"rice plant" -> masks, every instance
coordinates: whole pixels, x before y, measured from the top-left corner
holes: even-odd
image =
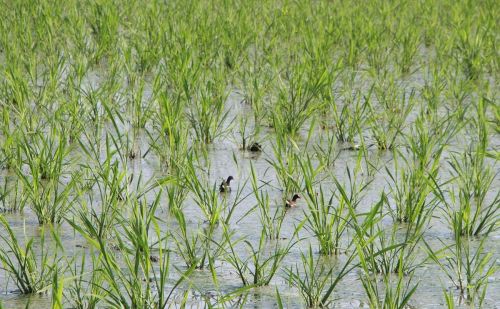
[[[342,194],[333,194],[327,199],[321,185],[318,192],[312,185],[317,181],[318,175],[322,170],[322,166],[313,167],[310,158],[306,161],[301,161],[301,168],[304,179],[305,191],[307,194],[307,200],[308,209],[304,211],[306,217],[305,222],[305,228],[311,232],[315,236],[318,241],[320,248],[319,253],[326,255],[336,255],[341,253],[343,248],[341,241],[349,226],[349,221],[347,207],[355,207],[353,200],[345,200]]]
[[[197,91],[194,97],[189,98],[190,105],[187,116],[195,134],[196,139],[201,142],[207,144],[212,143],[214,139],[226,132],[225,121],[228,117],[229,114],[225,107],[227,96],[226,90],[224,88],[223,80],[221,80],[219,75],[215,75],[212,80],[207,80],[205,87]]]
[[[450,307],[464,305],[488,307],[495,306],[495,255],[487,252],[498,230],[500,197],[497,191],[499,112],[498,103],[498,4],[494,1],[312,1],[124,1],[25,1],[0,1],[0,211],[8,224],[0,224],[1,256],[5,262],[0,291],[2,306],[42,306],[87,308],[108,307],[139,308],[148,307],[317,307],[361,305],[379,308],[428,307],[440,302]],[[428,288],[430,275],[424,267],[445,269],[446,297]],[[10,297],[18,282],[27,282],[23,289],[37,297]],[[443,249],[420,250],[435,237],[443,239]],[[219,192],[219,184],[232,174],[231,192]],[[341,284],[353,277],[357,284]],[[292,203],[295,193],[303,199]]]
[[[184,116],[183,112],[184,108],[184,104],[180,97],[172,98],[166,94],[161,92],[156,94],[156,100],[158,107],[152,117],[152,128],[146,130],[149,140],[149,149],[144,153],[143,157],[147,156],[151,150],[160,158],[161,162],[175,174],[176,169],[183,164],[183,161],[186,157],[189,150],[188,137],[188,128],[183,120]],[[161,82],[157,81],[158,84],[154,87],[161,87]]]
[[[119,257],[110,247],[105,244],[102,237],[97,234],[97,230],[89,228],[84,229],[77,225],[72,225],[100,255],[93,267],[100,269],[99,273],[102,278],[97,283],[98,294],[105,292],[105,297],[102,301],[108,305],[129,308],[135,308],[139,306],[154,306],[165,307],[169,302],[175,289],[185,280],[193,268],[189,269],[183,273],[177,281],[173,282],[173,289],[166,290],[169,280],[170,266],[170,254],[166,247],[168,235],[162,235],[154,214],[159,204],[160,199],[156,198],[152,205],[148,205],[142,200],[136,199],[129,204],[132,208],[131,217],[126,220],[119,220],[120,231],[115,228],[111,231],[118,243],[117,248],[120,252],[120,260],[124,262],[123,270],[118,261]],[[152,250],[158,250],[158,268],[153,266]],[[151,242],[152,237],[156,238],[156,246]]]
[[[294,63],[291,65],[297,67],[292,71],[285,72],[283,79],[280,85],[279,92],[276,105],[276,109],[273,114],[273,127],[283,129],[284,133],[293,137],[297,135],[305,122],[309,119],[314,112],[321,108],[323,102],[319,101],[318,97],[323,88],[327,86],[327,72],[322,72],[313,75],[309,70],[303,63]]]
[[[297,242],[294,235],[286,244],[282,244],[278,241],[269,242],[266,238],[266,234],[262,228],[261,233],[257,246],[251,243],[251,242],[242,238],[232,239],[232,233],[226,228],[224,231],[224,238],[227,243],[227,248],[224,253],[224,260],[230,264],[234,269],[238,277],[244,286],[263,286],[268,285],[279,270],[282,262],[292,248]],[[239,242],[247,250],[246,254],[241,252],[238,248]]]
[[[427,244],[427,248],[430,257],[439,267],[454,287],[459,291],[460,295],[464,299],[470,304],[481,307],[484,301],[489,278],[499,270],[492,258],[492,252],[487,253],[484,249],[485,238],[481,239],[477,245],[470,240],[461,235],[460,228],[453,232],[455,242],[451,245],[447,245],[443,243],[444,247],[439,250],[434,250]]]
[[[302,264],[300,268],[298,264],[285,270],[286,277],[290,284],[298,289],[308,308],[314,308],[318,307],[322,308],[331,306],[332,300],[330,297],[335,289],[342,279],[354,269],[356,265],[352,263],[356,254],[351,254],[338,274],[333,267],[328,267],[321,263],[318,259],[313,256],[313,251],[310,246],[307,253],[301,253],[301,260]]]
[[[3,215],[0,215],[0,223],[4,233],[0,234],[0,238],[3,244],[0,253],[0,260],[2,263],[2,267],[8,274],[22,294],[41,293],[47,292],[52,284],[52,277],[59,272],[63,271],[58,264],[61,259],[57,254],[61,249],[60,240],[56,239],[55,248],[50,248],[51,244],[45,243],[44,231],[42,231],[41,246],[41,251],[35,248],[34,240],[33,238],[22,241],[17,238],[9,223]]]
[[[396,145],[398,137],[402,134],[409,113],[413,110],[415,103],[415,93],[413,90],[408,96],[406,93],[400,94],[401,98],[397,97],[396,87],[394,81],[390,81],[388,86],[382,85],[379,90],[374,90],[377,98],[378,106],[371,102],[370,98],[370,94],[367,95],[365,104],[369,109],[368,123],[373,136],[379,149],[384,150],[393,149]],[[397,103],[399,100],[400,104]]]
[[[257,204],[257,208],[259,212],[260,221],[262,225],[263,233],[265,233],[266,237],[270,239],[279,239],[281,234],[281,230],[285,217],[286,211],[285,207],[281,207],[281,205],[278,205],[273,212],[271,208],[269,195],[260,188],[263,186],[258,186],[256,172],[252,164],[251,169],[251,181],[253,193],[256,199]]]
[[[494,180],[497,174],[494,172],[494,168],[486,162],[487,137],[488,131],[485,121],[484,108],[482,100],[478,106],[479,119],[477,125],[478,140],[461,154],[453,154],[448,162],[451,168],[453,178],[449,181],[450,191],[435,183],[435,188],[436,194],[443,205],[446,220],[453,231],[461,233],[463,235],[475,236],[483,234],[487,235],[498,228],[497,224],[500,208],[500,192],[495,193],[492,189]]]
[[[73,267],[70,267],[70,271],[72,278],[74,278],[67,288],[63,292],[65,300],[69,301],[74,308],[84,309],[82,308],[98,308],[99,304],[105,296],[105,291],[98,288],[103,285],[103,277],[97,272],[90,272],[86,271],[87,259],[85,255],[82,255],[80,263],[76,262],[74,263]],[[96,255],[92,255],[90,265],[98,265],[97,259]]]
[[[413,223],[431,215],[437,204],[436,198],[432,196],[433,189],[432,184],[432,179],[436,176],[438,164],[439,161],[435,161],[430,173],[415,166],[410,162],[406,161],[404,155],[400,154],[395,160],[395,172],[393,173],[387,169],[387,174],[391,180],[390,192],[394,201],[395,206],[394,208],[388,200],[387,202],[389,213],[395,222]],[[397,162],[400,158],[403,160],[404,166],[400,168]]]
[[[373,278],[368,274],[361,275],[361,280],[371,308],[406,308],[408,307],[412,297],[415,293],[418,287],[418,283],[414,284],[412,283],[413,275],[408,278],[403,275],[402,272],[399,272],[396,279],[396,283],[394,286],[392,275],[383,275],[383,286],[379,287],[377,278]]]
[[[181,209],[176,208],[172,212],[178,226],[178,230],[174,232],[172,236],[175,243],[177,253],[184,261],[188,268],[205,269],[211,261],[221,256],[225,247],[225,239],[219,240],[215,245],[214,243],[216,236],[216,226],[212,225],[206,226],[200,225],[194,229],[189,227],[186,221],[186,217]]]
[[[300,189],[295,178],[296,178],[299,169],[298,162],[297,148],[295,143],[285,137],[281,138],[278,138],[276,144],[273,144],[273,151],[275,155],[275,159],[268,159],[269,164],[274,168],[277,179],[284,196],[288,196],[294,192],[298,192]]]
[[[359,132],[358,129],[363,127],[366,121],[367,105],[363,101],[364,99],[362,94],[358,91],[353,91],[355,94],[347,93],[348,97],[345,99],[346,103],[342,104],[334,100],[330,103],[332,107],[335,133],[338,140],[342,142],[348,142],[353,143],[356,136]]]

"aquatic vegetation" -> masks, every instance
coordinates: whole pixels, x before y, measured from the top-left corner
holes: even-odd
[[[46,292],[50,287],[52,283],[52,276],[63,270],[59,268],[58,264],[61,259],[57,252],[61,249],[60,242],[56,240],[55,249],[49,248],[50,245],[45,243],[45,236],[41,237],[41,252],[35,249],[34,238],[28,239],[24,245],[17,237],[14,232],[10,227],[9,223],[4,216],[0,215],[0,223],[2,228],[7,234],[0,234],[0,238],[2,242],[2,248],[0,251],[0,260],[2,264],[2,268],[7,271],[10,276],[21,293],[25,294]],[[46,231],[42,231],[43,236]]]
[[[349,226],[348,207],[355,208],[357,201],[344,195],[345,191],[342,186],[338,188],[343,192],[338,194],[332,194],[328,199],[321,185],[318,192],[312,187],[323,166],[313,167],[310,158],[306,161],[301,163],[301,168],[304,179],[306,194],[307,210],[304,210],[305,216],[305,228],[309,230],[316,238],[320,247],[319,253],[325,255],[338,255],[346,248],[342,248],[342,240]],[[337,186],[341,186],[339,182]]]
[[[444,247],[439,250],[434,250],[427,244],[430,258],[437,264],[445,275],[458,290],[461,296],[470,304],[477,304],[480,308],[484,301],[487,285],[488,287],[488,278],[497,272],[497,267],[492,259],[492,253],[488,253],[484,251],[485,239],[481,239],[477,245],[470,240],[461,235],[460,230],[454,231],[454,244],[448,245],[443,243]]]
[[[223,259],[228,262],[235,270],[243,285],[264,286],[269,284],[273,277],[277,274],[284,259],[293,247],[298,241],[294,239],[295,235],[283,245],[279,241],[269,242],[266,238],[266,234],[263,229],[257,245],[253,245],[250,241],[241,238],[234,240],[231,238],[232,234],[228,229],[224,229],[224,237],[227,243],[227,248]],[[239,242],[243,243],[248,252],[248,256],[244,256],[241,252],[236,249]],[[265,249],[269,246],[270,250]]]
[[[273,214],[271,208],[269,194],[265,193],[262,189],[263,186],[258,186],[257,177],[256,172],[252,164],[251,167],[251,182],[253,193],[255,197],[257,203],[257,207],[259,214],[260,222],[262,225],[263,233],[270,239],[280,239],[281,230],[286,213],[285,207],[276,207]]]
[[[250,1],[219,0],[81,1],[13,0],[0,3],[0,306],[97,308],[196,307],[352,307],[358,304],[378,308],[429,307],[441,302],[449,307],[464,305],[494,307],[499,283],[497,264],[500,203],[498,161],[500,110],[498,106],[498,1],[381,1]],[[444,295],[429,287],[438,271],[442,269]]]
[[[395,287],[393,283],[394,278],[390,277],[394,275],[387,274],[383,275],[383,286],[379,288],[378,278],[373,278],[365,274],[360,276],[362,283],[368,297],[368,301],[371,308],[406,308],[412,296],[416,291],[419,284],[412,284],[413,275],[408,279],[399,271]]]
[[[330,296],[343,277],[344,277],[354,268],[351,263],[356,254],[351,254],[339,273],[334,273],[335,268],[325,266],[313,256],[313,251],[310,246],[307,254],[301,253],[301,268],[297,265],[296,265],[285,270],[286,276],[291,285],[298,288],[308,308],[321,307],[328,307],[332,302]]]

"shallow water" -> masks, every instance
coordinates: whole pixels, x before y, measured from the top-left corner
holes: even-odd
[[[267,160],[273,160],[272,144],[273,136],[270,129],[264,129],[266,138],[262,141],[264,152],[256,154],[240,150],[238,142],[239,137],[238,133],[232,134],[234,138],[219,139],[209,147],[209,183],[218,183],[229,175],[235,176],[233,191],[226,196],[230,204],[234,198],[236,187],[242,186],[242,196],[250,195],[237,206],[231,224],[237,236],[244,236],[253,244],[257,244],[260,237],[260,222],[258,212],[255,211],[239,221],[255,204],[249,179],[251,163],[255,169],[260,182],[270,184],[262,188],[269,194],[273,211],[283,205],[283,198],[274,171]],[[410,302],[412,308],[442,308],[444,304],[443,289],[454,289],[438,266],[432,263],[428,263],[416,270],[413,282],[420,283]],[[195,308],[204,308],[204,296],[220,293],[228,293],[240,287],[242,283],[228,263],[218,262],[217,267],[219,290],[213,284],[211,274],[208,270],[195,271],[189,278],[189,284],[194,290],[189,298],[188,307]],[[271,282],[270,286],[252,289],[248,294],[244,307],[249,308],[275,307],[276,303],[276,287],[280,292],[286,308],[302,308],[304,305],[297,290],[290,287],[280,272]],[[385,166],[392,172],[394,161],[393,154],[389,151],[379,151],[372,147],[367,152],[371,160],[377,163],[378,169],[364,195],[359,207],[359,212],[368,211],[380,197],[380,192],[389,188],[389,178]],[[334,294],[336,308],[367,308],[365,293],[359,279],[358,270],[354,270],[341,281]],[[50,295],[34,295],[26,296],[17,294],[15,285],[9,280],[5,271],[0,270],[0,298],[5,308],[24,308],[28,303],[34,307],[48,308],[51,302]],[[40,248],[41,231],[35,215],[28,208],[22,213],[5,213],[6,218],[20,240],[34,237],[36,246]],[[435,250],[446,244],[453,244],[451,233],[441,214],[437,209],[424,238]],[[128,172],[135,175],[142,174],[143,179],[155,179],[166,175],[156,157],[151,152],[145,159],[139,158],[129,161]],[[58,228],[65,254],[70,257],[90,253],[83,238],[75,233],[67,223]],[[334,166],[328,169],[341,182],[347,182],[347,167],[351,171],[356,169],[357,151],[339,150],[350,145],[338,144],[339,154]],[[291,239],[297,224],[307,216],[306,205],[301,200],[297,207],[287,211],[282,229],[280,242],[284,244]],[[302,229],[298,235],[306,239],[293,247],[283,262],[281,269],[300,264],[300,254],[311,244],[317,256],[318,247],[315,240],[307,230]],[[500,308],[500,275],[498,272],[490,279],[484,307],[493,308]],[[183,210],[192,229],[197,230],[204,219],[199,209],[189,198]],[[463,149],[464,145],[463,140],[468,140],[467,136],[458,136],[442,155],[441,178],[446,179],[449,175],[445,161],[453,151]],[[232,110],[228,120],[248,112],[250,108],[241,102],[241,96],[234,92],[228,98],[227,106]],[[496,265],[500,265],[500,233],[496,232],[487,238],[485,252],[491,252]],[[165,230],[171,225],[175,225],[168,211],[164,195],[157,216],[165,221],[162,226]],[[347,257],[345,253],[338,257],[322,258],[322,263],[334,263],[341,266]],[[490,148],[496,150],[500,149],[500,135],[492,133],[490,140]],[[170,263],[181,269],[186,269],[183,260],[174,254]],[[139,146],[143,154],[149,146],[145,134],[139,136]],[[414,75],[407,83],[415,87],[422,86],[422,76]],[[495,195],[500,187],[500,178],[496,177],[493,188],[491,196]],[[333,190],[334,186],[333,182],[321,182],[324,191]],[[426,255],[422,244],[416,256],[417,260],[425,259]],[[315,133],[317,141],[329,131],[319,130]],[[9,176],[7,171],[1,171],[0,178],[1,183]],[[365,180],[366,170],[358,175],[357,181]],[[382,223],[386,226],[391,226],[392,222],[387,216]],[[498,172],[498,165],[492,159],[488,161]],[[416,118],[416,110],[408,119],[409,124]],[[480,241],[472,239],[469,243],[476,247]],[[349,232],[343,240],[346,244],[349,239]],[[299,140],[299,147],[304,145]],[[308,132],[302,132],[304,137]],[[241,254],[246,254],[243,248]],[[150,92],[145,95],[146,100]],[[173,307],[180,306],[173,303]]]

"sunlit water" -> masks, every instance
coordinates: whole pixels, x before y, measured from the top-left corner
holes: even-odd
[[[273,138],[270,128],[267,137],[262,143],[264,150],[261,154],[239,150],[238,134],[230,134],[209,146],[210,174],[209,183],[218,183],[229,175],[233,175],[236,180],[232,185],[234,190],[226,196],[230,202],[234,197],[236,187],[243,186],[250,175],[250,163],[255,167],[259,181],[271,183],[263,188],[271,198],[273,210],[283,206],[283,197],[273,170],[267,160],[273,158],[271,143]],[[187,306],[194,308],[204,308],[206,296],[228,293],[242,286],[239,278],[229,264],[219,261],[217,265],[219,292],[213,283],[211,273],[207,270],[196,271],[190,276],[189,281],[178,290],[180,300],[183,289],[191,287],[192,291]],[[458,303],[458,293],[437,265],[429,262],[416,270],[413,282],[419,284],[416,292],[410,302],[412,308],[442,308],[444,304],[443,290],[453,290]],[[282,270],[274,278],[269,286],[252,289],[245,300],[245,308],[262,308],[276,306],[276,288],[278,288],[286,308],[304,308],[299,292],[286,283]],[[393,154],[389,151],[378,151],[373,147],[367,152],[371,160],[378,163],[378,169],[363,196],[359,211],[367,211],[380,197],[380,193],[389,187],[389,178],[384,167],[393,170]],[[260,237],[260,222],[257,210],[240,220],[255,204],[250,181],[242,188],[243,196],[249,195],[236,208],[231,224],[237,236],[244,236],[252,243],[256,244]],[[366,297],[356,268],[344,278],[334,292],[335,306],[339,308],[367,308]],[[35,308],[50,308],[51,299],[49,294],[24,296],[16,293],[16,287],[4,271],[0,271],[0,298],[5,308],[24,308],[28,303]],[[39,248],[41,232],[36,218],[29,208],[22,213],[6,213],[5,215],[17,237],[22,240],[34,237]],[[426,232],[425,239],[435,250],[453,242],[451,232],[437,208],[429,228]],[[65,255],[78,257],[84,254],[90,254],[86,241],[67,224],[63,224],[58,230],[63,244]],[[136,175],[142,174],[143,179],[155,179],[165,175],[157,158],[152,153],[143,159],[139,158],[131,161],[128,167],[130,173]],[[337,144],[339,155],[330,171],[342,182],[347,182],[347,169],[354,172],[358,155],[356,151],[340,150],[348,145]],[[287,243],[292,236],[296,225],[303,220],[307,213],[304,201],[300,201],[297,207],[287,212],[282,229],[280,242]],[[283,262],[281,269],[301,263],[300,254],[306,250],[310,244],[318,256],[318,246],[311,234],[302,228],[299,236],[306,239],[293,247]],[[497,272],[489,281],[488,291],[485,301],[485,308],[500,308],[500,276]],[[203,217],[196,205],[188,198],[184,210],[190,226],[194,230],[198,229]],[[488,237],[484,251],[493,253],[493,261],[500,266],[500,233],[496,232]],[[241,102],[241,97],[235,92],[228,98],[228,108],[231,108],[231,117],[249,112],[249,107]],[[442,155],[442,168],[440,172],[443,178],[449,177],[446,161],[450,151],[462,149],[464,145],[460,141],[468,137],[458,136]],[[165,221],[162,226],[165,230],[175,227],[175,222],[169,215],[167,203],[162,200],[162,206],[156,215]],[[346,258],[346,253],[336,257],[323,257],[321,262],[342,266]],[[500,136],[493,134],[490,138],[490,148],[498,150],[500,146]],[[179,256],[173,255],[171,264],[181,269],[186,269],[184,262]],[[422,81],[418,76],[406,82],[406,87],[421,85]],[[140,137],[142,152],[149,148],[146,135]],[[417,260],[423,260],[427,256],[422,244],[421,249],[417,251]],[[500,181],[497,176],[491,194],[495,195],[500,187]],[[334,189],[333,183],[323,182],[322,186],[325,191]],[[1,171],[0,181],[9,177],[9,171]],[[329,132],[321,130],[316,133],[316,140]],[[358,182],[365,178],[366,170],[358,174]],[[389,226],[393,223],[388,216],[382,223]],[[408,119],[409,124],[415,119],[416,111]],[[479,241],[473,239],[469,241],[474,246],[478,246]],[[175,278],[179,276],[173,270],[171,276]],[[349,242],[349,232],[343,242]],[[180,306],[172,301],[172,307]],[[239,304],[236,298],[234,305]],[[490,160],[488,164],[496,164]]]

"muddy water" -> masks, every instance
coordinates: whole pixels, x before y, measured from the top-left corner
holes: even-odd
[[[243,186],[250,175],[250,163],[254,166],[260,181],[272,184],[263,188],[270,196],[273,211],[277,208],[283,206],[283,197],[273,170],[267,161],[273,159],[271,144],[273,137],[269,130],[268,138],[262,141],[264,152],[257,154],[241,151],[236,138],[227,138],[218,140],[209,148],[210,174],[209,183],[216,183],[231,174],[236,178],[233,187]],[[420,284],[410,303],[413,308],[442,308],[444,304],[443,289],[450,289],[458,296],[451,283],[436,264],[428,263],[416,270],[413,282]],[[277,286],[286,308],[304,308],[298,291],[289,286],[280,272],[272,281],[270,286],[253,289],[248,293],[245,308],[260,308],[276,306],[275,291]],[[246,236],[249,241],[254,244],[258,243],[260,235],[260,224],[258,212],[251,213],[240,221],[239,220],[251,208],[255,206],[255,201],[251,194],[252,190],[249,180],[242,189],[242,196],[251,195],[239,204],[233,216],[232,225],[238,236]],[[378,162],[378,170],[364,195],[359,211],[366,211],[378,200],[383,189],[387,191],[389,178],[384,168],[393,169],[393,153],[369,149],[368,154],[373,162]],[[17,294],[15,285],[9,280],[5,271],[0,270],[0,300],[6,308],[24,308],[28,304],[41,309],[50,307],[50,295],[36,295],[26,296]],[[357,270],[353,270],[341,282],[334,294],[336,308],[367,308],[366,299]],[[34,237],[36,246],[40,248],[41,231],[36,218],[27,208],[23,214],[11,213],[4,214],[20,240]],[[193,288],[188,305],[193,308],[204,308],[203,295],[217,294],[210,271],[195,271],[188,281]],[[435,249],[453,242],[450,231],[440,213],[437,209],[424,238]],[[136,174],[142,173],[144,180],[165,176],[156,157],[151,153],[144,159],[134,159],[128,166],[129,172]],[[59,229],[66,256],[79,256],[90,253],[85,248],[85,240],[75,234],[68,224],[63,224]],[[292,237],[296,225],[307,216],[306,206],[302,200],[296,207],[287,212],[281,232],[283,239],[279,241],[285,243]],[[217,272],[219,276],[219,292],[228,293],[240,287],[242,283],[228,263],[219,262]],[[347,182],[347,167],[352,171],[356,168],[357,151],[341,151],[331,171],[342,182]],[[299,236],[305,238],[301,243],[293,247],[283,262],[282,269],[300,263],[300,254],[311,244],[317,255],[318,247],[312,235],[303,228]],[[493,308],[500,308],[500,273],[491,276],[484,307]],[[196,205],[188,199],[184,209],[191,227],[194,231],[204,219]],[[500,266],[500,232],[495,232],[486,243],[486,252],[493,253],[493,261]],[[232,107],[232,116],[248,113],[248,107],[241,103],[241,97],[234,92],[228,99],[228,105]],[[463,136],[459,136],[443,155],[441,176],[445,178],[449,177],[445,161],[451,151],[463,148]],[[174,224],[168,213],[166,202],[162,202],[162,206],[157,215],[165,220],[164,229]],[[346,255],[342,253],[339,257],[321,258],[322,263],[340,265],[346,260]],[[493,134],[490,139],[490,148],[498,150],[500,146],[500,136]],[[173,255],[171,263],[181,269],[185,269],[184,263],[180,257]],[[141,135],[139,139],[142,152],[146,150],[148,146],[146,137]],[[424,260],[426,255],[422,245],[422,250],[418,250],[416,260]],[[321,184],[324,189],[333,189],[333,183],[325,182]],[[9,176],[7,171],[1,171],[0,178],[2,182]],[[498,191],[500,180],[496,177],[493,191]],[[227,196],[229,204],[234,198],[234,191]],[[416,78],[408,83],[420,84],[422,79]],[[389,227],[393,222],[388,218],[382,222]],[[480,241],[471,239],[471,246],[477,246]],[[318,139],[327,132],[321,131],[316,134]],[[498,167],[493,161],[489,161],[498,171]],[[347,145],[337,145],[340,150]],[[358,181],[362,180],[365,175],[360,175]],[[492,196],[498,192],[490,192]],[[265,128],[262,136],[266,135]],[[173,272],[172,277],[178,276]]]

